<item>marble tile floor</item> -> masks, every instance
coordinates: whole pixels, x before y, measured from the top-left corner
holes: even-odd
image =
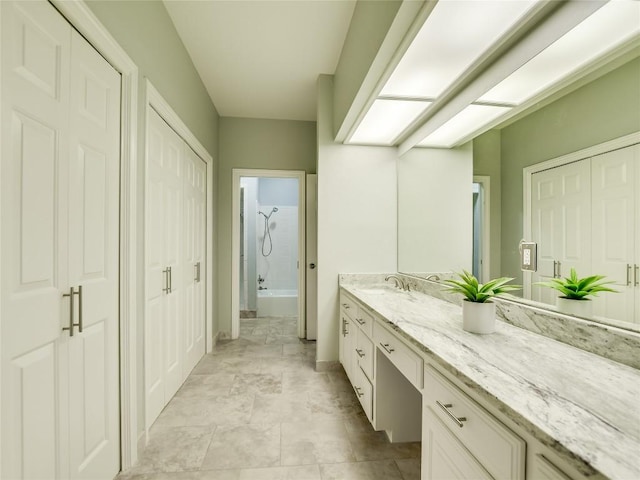
[[[117,480],[367,480],[418,480],[420,476],[420,443],[390,444],[383,432],[375,432],[368,421],[343,371],[319,373],[315,371],[315,343],[297,339],[296,318],[242,318],[239,340],[220,342],[213,353],[204,357],[160,415],[150,430],[150,441],[134,468],[118,476]]]

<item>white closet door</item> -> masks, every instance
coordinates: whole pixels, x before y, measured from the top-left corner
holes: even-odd
[[[182,167],[183,147],[182,140],[154,110],[150,108],[148,118],[147,191],[146,214],[147,218],[146,237],[146,273],[145,356],[146,410],[146,424],[150,426],[168,401],[175,393],[183,381],[183,333],[181,272],[180,268],[182,227],[181,223],[182,195]]]
[[[532,282],[547,281],[555,275],[569,276],[571,268],[575,268],[578,274],[583,276],[589,273],[591,269],[590,261],[591,249],[590,169],[588,160],[571,164],[534,174],[532,180],[532,240],[538,243],[538,271],[532,275]],[[554,305],[557,291],[534,285],[532,289],[532,299]]]
[[[182,178],[183,166],[183,140],[165,123],[164,178],[163,190],[164,250],[165,266],[170,267],[169,280],[170,292],[165,296],[164,321],[166,334],[165,341],[164,361],[165,375],[165,404],[176,393],[183,381],[183,305],[183,286],[180,281],[183,274],[181,261],[182,235],[181,223],[183,182]]]
[[[1,264],[2,420],[2,478],[113,478],[119,469],[118,354],[118,205],[120,77],[59,14],[48,2],[0,2],[2,10],[2,56],[1,165],[2,225]],[[83,332],[62,330],[79,321],[79,298],[74,295],[75,310],[71,312],[71,298],[62,295],[83,284]],[[95,119],[103,121],[101,128],[95,128]]]
[[[49,4],[42,2],[0,2],[2,10],[2,142],[1,184],[2,206],[2,269],[1,327],[2,357],[2,429],[2,478],[59,478],[68,466],[60,463],[68,449],[57,450],[66,434],[64,426],[68,413],[66,391],[57,366],[66,362],[67,335],[61,336],[61,328],[67,324],[69,301],[61,296],[68,286],[66,263],[67,222],[66,209],[68,187],[65,182],[68,166],[68,147],[65,134],[68,118],[70,27]]]
[[[206,232],[206,165],[188,145],[184,144],[184,166],[183,247],[184,322],[184,328],[185,378],[205,353],[205,337],[204,333],[205,311],[205,293],[204,289],[206,276],[205,248]]]
[[[82,333],[78,333],[69,341],[70,440],[71,478],[113,478],[119,470],[119,377],[118,292],[119,192],[120,76],[74,29],[71,44],[71,78],[69,220],[69,285],[82,287]]]
[[[635,289],[634,284],[634,262],[637,240],[635,235],[636,215],[636,172],[640,158],[640,146],[636,145],[593,157],[592,162],[593,242],[593,273],[601,274],[616,282],[615,289],[621,293],[603,293],[594,300],[594,315],[606,318],[633,322]]]
[[[635,308],[633,320],[636,324],[640,325],[640,145],[635,145],[636,153],[636,185],[635,190],[636,194],[635,211],[635,238],[634,273],[635,301]]]

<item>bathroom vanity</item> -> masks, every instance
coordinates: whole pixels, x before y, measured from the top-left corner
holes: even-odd
[[[382,282],[366,282],[359,276],[342,275],[340,286],[340,360],[369,419],[376,430],[385,430],[391,442],[422,440],[422,479],[460,478],[469,479],[584,479],[588,478],[637,479],[640,475],[640,370],[500,321],[493,335],[476,335],[462,331],[461,306],[421,292],[400,290]]]

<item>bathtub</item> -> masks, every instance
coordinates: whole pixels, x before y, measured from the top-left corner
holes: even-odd
[[[257,314],[259,317],[270,316],[285,316],[290,317],[298,315],[298,294],[297,290],[273,290],[268,289],[264,290],[259,290],[257,294]]]

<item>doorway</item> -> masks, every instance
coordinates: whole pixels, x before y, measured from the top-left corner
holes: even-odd
[[[482,283],[487,282],[490,278],[489,264],[490,228],[490,212],[489,208],[490,180],[489,176],[474,176],[473,179],[473,237],[472,274]]]
[[[298,336],[303,339],[306,330],[305,311],[305,173],[299,171],[257,170],[233,169],[232,270],[232,339],[238,338],[240,318],[269,317],[296,317]]]

